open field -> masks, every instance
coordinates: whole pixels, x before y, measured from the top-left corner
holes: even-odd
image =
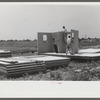
[[[24,53],[33,52],[33,54],[35,50],[36,52],[37,48],[37,42],[35,41],[6,41],[8,42],[5,41],[1,42],[0,40],[0,51],[1,49],[5,50],[9,50],[14,54],[18,53],[16,54],[20,53]]]
[[[60,66],[56,68],[52,69],[47,69],[47,71],[45,72],[39,72],[32,74],[30,74],[26,73],[19,77],[14,77],[8,78],[5,76],[0,76],[0,80],[19,80],[17,81],[22,80],[47,80],[51,81],[49,80],[60,81],[58,80],[65,81],[96,81],[100,80],[100,61],[80,62],[75,61],[71,61],[69,65],[70,66]],[[0,49],[12,50],[10,51],[12,51],[14,56],[24,55],[24,53],[27,53],[27,55],[34,55],[34,53],[28,53],[32,50],[37,50],[37,46],[36,42],[31,41],[29,42],[0,42]],[[89,46],[88,44],[84,46],[81,45],[81,48],[90,48],[88,47],[96,48],[100,48],[100,45],[91,45]],[[18,53],[21,52],[21,54]],[[27,52],[24,51],[26,50]]]
[[[10,50],[13,54],[20,53],[25,53],[32,52],[32,50],[34,54],[34,51],[37,51],[37,41],[0,41],[0,51],[1,49],[6,50]],[[84,40],[82,41],[80,41],[79,44],[79,48],[90,48],[88,47],[96,48],[100,48],[100,42],[96,41],[91,42]]]

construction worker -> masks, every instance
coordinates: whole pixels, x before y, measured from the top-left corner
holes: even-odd
[[[55,38],[53,38],[53,40],[54,50],[57,54],[58,53],[58,49],[57,45],[55,41]]]
[[[67,47],[68,51],[67,49],[67,55],[70,55],[71,53],[71,34],[67,34]]]
[[[71,34],[69,33],[67,33],[67,28],[66,30],[65,26],[63,26],[64,32],[64,37],[66,44],[66,55],[70,55],[71,53],[71,49],[70,51],[71,47]]]
[[[65,26],[63,26],[64,32],[64,37],[66,44],[67,42],[67,28],[66,30]]]

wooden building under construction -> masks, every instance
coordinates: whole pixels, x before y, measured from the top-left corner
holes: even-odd
[[[46,32],[48,33],[44,32],[46,33],[42,32],[39,32],[37,38],[38,36],[38,53],[40,54],[41,53],[54,52],[54,41],[52,40],[55,40],[55,44],[56,44],[58,49],[58,53],[66,53],[66,43],[64,37],[64,32],[56,32],[50,33]],[[71,30],[71,31],[66,33],[71,34],[71,36],[73,40],[73,46],[72,49],[73,47],[73,52],[76,53],[78,53],[78,39],[79,31],[75,30]]]

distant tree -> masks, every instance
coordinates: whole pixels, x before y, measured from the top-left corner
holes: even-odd
[[[0,42],[5,42],[5,40],[0,40]]]
[[[83,38],[80,40],[85,40],[85,38]]]
[[[26,41],[32,41],[30,39],[26,39]]]
[[[88,37],[89,40],[92,38]]]
[[[91,38],[89,37],[88,36],[88,41],[91,42]]]
[[[17,42],[19,41],[17,40],[13,40]]]
[[[99,39],[95,37],[95,41],[98,42],[99,42]]]
[[[9,39],[11,40],[7,40],[7,42],[13,42],[15,40]]]
[[[38,40],[36,39],[32,40],[35,42]]]
[[[21,41],[27,41],[27,42],[32,40],[28,39],[24,39]]]
[[[19,40],[19,42],[22,42],[22,40]]]
[[[81,38],[78,38],[79,42],[81,41]]]

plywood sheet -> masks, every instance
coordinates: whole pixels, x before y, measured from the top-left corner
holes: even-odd
[[[11,51],[4,50],[0,50],[0,53],[9,53]]]
[[[91,59],[89,60],[93,59],[100,60],[100,49],[93,49],[89,48],[91,49],[83,49],[79,50],[79,53],[78,54],[70,55],[66,55],[66,53],[45,53],[44,55],[58,56],[61,57],[67,57],[74,58],[74,60],[77,59],[84,59],[82,60]]]
[[[80,48],[79,53],[100,53],[100,49],[96,49],[90,48],[88,49],[81,49]]]
[[[62,57],[51,56],[43,55],[39,55],[37,56],[26,56],[14,57],[4,58],[0,58],[0,67],[1,65],[0,70],[2,71],[3,69],[3,72],[7,72],[5,73],[9,75],[14,74],[20,74],[28,72],[40,71],[43,70],[43,71],[47,69],[48,68],[50,68],[56,66],[64,65],[68,65],[70,61],[70,58]]]
[[[63,57],[51,56],[44,56],[44,57],[32,58],[33,59],[39,61],[51,61],[64,60],[68,59],[70,58]]]

